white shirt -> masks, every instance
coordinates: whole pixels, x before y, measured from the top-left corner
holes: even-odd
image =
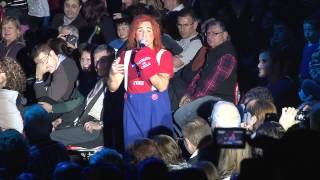
[[[16,105],[16,101],[18,96],[18,92],[16,91],[4,89],[0,89],[0,127],[4,129],[15,129],[21,133],[23,132],[23,121],[20,112],[17,107]]]
[[[50,12],[49,7],[48,0],[27,0],[28,6],[28,15],[36,17],[46,17],[50,16]]]
[[[178,68],[176,68],[175,67],[174,72],[176,72],[182,68],[186,65],[191,61],[202,46],[202,43],[200,39],[196,39],[191,41],[191,39],[195,38],[198,34],[197,32],[195,35],[191,36],[188,38],[182,39],[176,42],[183,48],[183,52],[181,53],[179,58],[181,59],[184,64]]]
[[[183,9],[184,7],[184,5],[182,4],[180,4],[171,11],[179,11]]]

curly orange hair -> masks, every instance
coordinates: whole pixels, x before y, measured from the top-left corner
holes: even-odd
[[[136,36],[136,32],[139,26],[142,22],[150,22],[151,24],[154,36],[154,38],[153,45],[154,49],[161,49],[163,46],[161,40],[161,33],[160,26],[154,17],[147,15],[137,15],[133,20],[132,25],[131,23],[128,39],[128,46],[127,44],[128,49],[135,48],[137,47]]]

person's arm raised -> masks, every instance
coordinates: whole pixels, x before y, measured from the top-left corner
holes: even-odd
[[[120,85],[123,80],[124,76],[124,66],[123,64],[119,64],[120,60],[120,58],[119,56],[112,64],[111,69],[109,75],[109,77],[107,82],[108,88],[110,92],[114,92],[117,91]]]

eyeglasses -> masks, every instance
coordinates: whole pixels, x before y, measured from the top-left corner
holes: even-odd
[[[214,37],[219,35],[220,34],[224,32],[225,31],[222,31],[217,33],[213,32],[207,32],[206,31],[205,36],[214,36]]]
[[[180,28],[185,27],[183,28],[190,26],[194,24],[195,23],[191,23],[189,24],[177,24],[177,27]]]

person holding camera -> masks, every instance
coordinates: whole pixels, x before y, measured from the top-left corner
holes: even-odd
[[[169,81],[173,74],[173,65],[172,56],[170,52],[162,49],[163,47],[160,36],[160,28],[155,18],[147,15],[138,15],[133,21],[130,30],[128,41],[128,48],[131,49],[121,54],[120,58],[116,59],[112,66],[109,74],[108,87],[111,92],[117,91],[123,81],[126,89],[124,111],[124,139],[126,147],[134,142],[137,138],[147,137],[148,132],[149,130],[158,126],[164,126],[172,130],[172,122],[170,102],[167,90]]]

